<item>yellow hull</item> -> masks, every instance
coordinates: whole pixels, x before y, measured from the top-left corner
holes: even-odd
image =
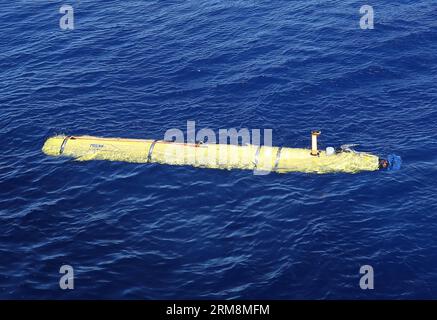
[[[197,167],[225,169],[244,169],[264,171],[288,172],[326,173],[337,172],[356,173],[362,171],[374,171],[379,169],[379,160],[377,156],[366,153],[342,152],[328,156],[321,150],[318,156],[311,156],[311,149],[261,146],[252,145],[242,146],[222,144],[186,144],[152,140],[112,138],[103,138],[88,136],[56,136],[48,139],[41,150],[47,155],[71,157],[81,161],[90,160],[98,160],[121,161],[136,163],[157,163],[175,165],[189,165]]]

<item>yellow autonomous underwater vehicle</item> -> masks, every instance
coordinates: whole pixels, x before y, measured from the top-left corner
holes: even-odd
[[[280,172],[331,173],[336,172],[355,173],[363,171],[374,171],[382,169],[393,170],[400,170],[401,158],[394,155],[389,155],[386,160],[369,153],[355,151],[351,147],[355,145],[345,145],[338,148],[329,147],[324,150],[317,150],[317,138],[321,131],[312,131],[312,149],[249,145],[212,144],[204,143],[180,143],[161,140],[151,140],[95,137],[89,136],[72,136],[58,135],[47,139],[42,149],[45,155],[70,157],[80,161],[97,160],[122,161],[136,163],[157,163],[173,165],[188,165],[205,168],[229,169],[247,169],[262,172]]]

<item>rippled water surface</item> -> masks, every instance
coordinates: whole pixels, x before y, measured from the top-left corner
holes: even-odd
[[[361,30],[359,25],[361,1],[236,1],[70,1],[75,10],[75,30],[63,31],[59,26],[61,1],[10,1],[0,6],[0,140],[0,298],[262,298],[285,299],[310,298],[435,298],[437,294],[437,167],[437,110],[437,4],[433,1],[387,1],[375,4],[375,30]],[[404,163],[401,171],[319,175],[299,174],[256,176],[249,171],[202,170],[194,168],[108,162],[83,162],[47,157],[40,151],[45,138],[57,133],[161,139],[168,128],[185,128],[187,120],[194,120],[199,128],[272,128],[274,145],[308,147],[310,129],[322,129],[321,144],[361,143],[360,148],[384,155],[392,152],[402,156]],[[75,290],[64,291],[59,288],[59,267],[67,263],[75,269]],[[360,265],[371,264],[375,272],[375,290],[360,290]]]

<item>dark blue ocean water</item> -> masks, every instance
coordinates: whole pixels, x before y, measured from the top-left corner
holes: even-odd
[[[284,299],[313,298],[437,298],[437,132],[437,4],[433,1],[318,1],[314,0],[284,1],[193,1],[69,1],[75,10],[75,30],[65,31],[59,28],[59,9],[63,1],[2,1],[0,8],[0,298],[263,298]],[[362,149],[382,155],[397,153],[404,161],[402,171],[320,175],[294,174],[255,176],[249,171],[229,171],[111,162],[83,162],[47,157],[40,151],[46,137],[57,133],[161,139],[168,128],[185,128],[187,120],[196,121],[198,128],[273,128],[273,145],[308,147],[310,129],[322,129],[322,146],[359,142]],[[59,268],[66,263],[75,269],[75,290],[59,289]],[[375,30],[361,30],[359,8],[366,3],[375,6]],[[360,290],[360,266],[367,264],[374,266],[375,290]]]

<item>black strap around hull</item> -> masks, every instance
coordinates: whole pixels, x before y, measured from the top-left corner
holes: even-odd
[[[147,162],[150,162],[152,157],[153,150],[155,146],[155,145],[158,140],[154,140],[150,146],[149,151],[148,150]]]
[[[273,171],[277,171],[279,163],[282,150],[282,146],[281,148],[280,146],[277,152],[276,160],[274,166]]]
[[[259,146],[257,150],[256,151],[254,159],[254,170],[256,170],[258,165],[259,160],[259,156],[262,146]]]
[[[64,151],[66,144],[70,138],[72,136],[66,136],[63,141],[60,147],[59,154],[62,155]]]

